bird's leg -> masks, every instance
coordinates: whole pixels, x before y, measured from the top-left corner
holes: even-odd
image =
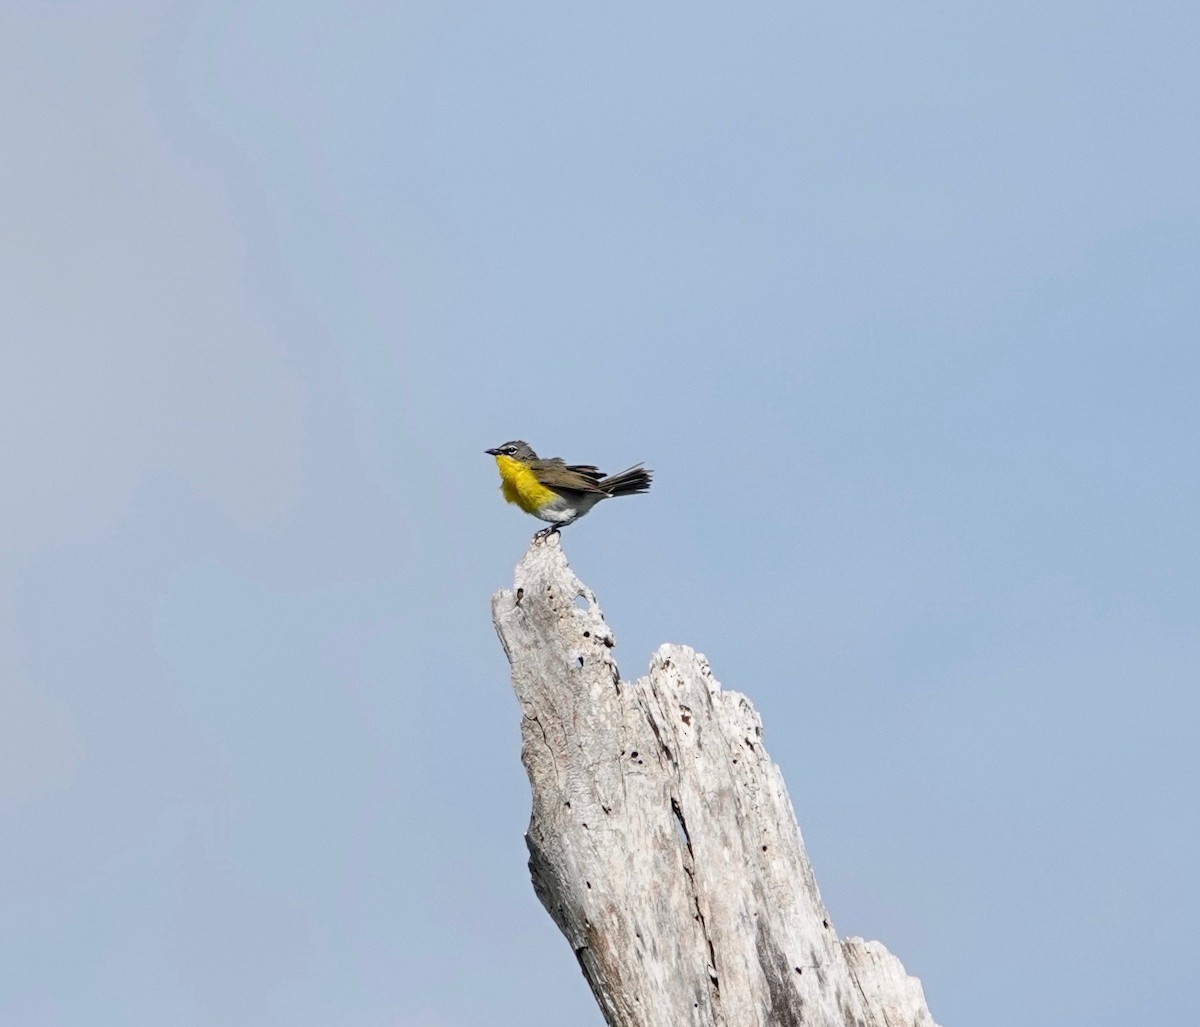
[[[558,523],[550,523],[547,527],[540,530],[533,536],[533,541],[538,541],[546,539],[551,534],[560,532]]]

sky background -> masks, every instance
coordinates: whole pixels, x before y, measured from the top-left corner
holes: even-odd
[[[501,501],[488,447],[518,436],[545,454],[616,470],[642,459],[657,472],[651,494],[606,506],[563,536],[568,558],[605,607],[625,677],[639,676],[660,642],[690,643],[760,709],[837,930],[882,940],[923,983],[933,1015],[945,1026],[1184,1024],[1194,1015],[1200,852],[1200,483],[1200,10],[1194,2],[949,4],[293,2],[186,3],[113,0],[0,7],[0,474],[0,1027],[556,1027],[602,1023],[570,951],[533,895],[524,861],[529,792],[519,760],[518,712],[488,609],[538,525]]]

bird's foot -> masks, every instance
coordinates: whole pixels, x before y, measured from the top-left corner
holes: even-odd
[[[543,541],[551,535],[559,533],[559,524],[551,524],[537,532],[533,535],[533,541]]]

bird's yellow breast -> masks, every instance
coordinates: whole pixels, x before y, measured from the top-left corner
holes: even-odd
[[[528,513],[534,513],[557,498],[557,493],[539,482],[536,476],[525,464],[504,455],[495,456],[502,482],[501,490],[506,500],[519,506]]]

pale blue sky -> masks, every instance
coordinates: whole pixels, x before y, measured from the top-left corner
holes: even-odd
[[[883,940],[924,983],[933,1014],[948,1027],[1186,1023],[1198,946],[1200,597],[1200,198],[1200,11],[1194,3],[915,4],[177,3],[9,4],[0,11],[3,508],[0,536],[0,1027],[556,1027],[602,1023],[571,954],[532,894],[524,864],[528,790],[518,759],[518,714],[487,607],[538,525],[502,503],[486,446],[523,436],[542,452],[615,470],[642,459],[657,471],[651,494],[605,506],[563,536],[575,571],[600,594],[627,677],[665,640],[694,645],[761,710],[837,929]]]

